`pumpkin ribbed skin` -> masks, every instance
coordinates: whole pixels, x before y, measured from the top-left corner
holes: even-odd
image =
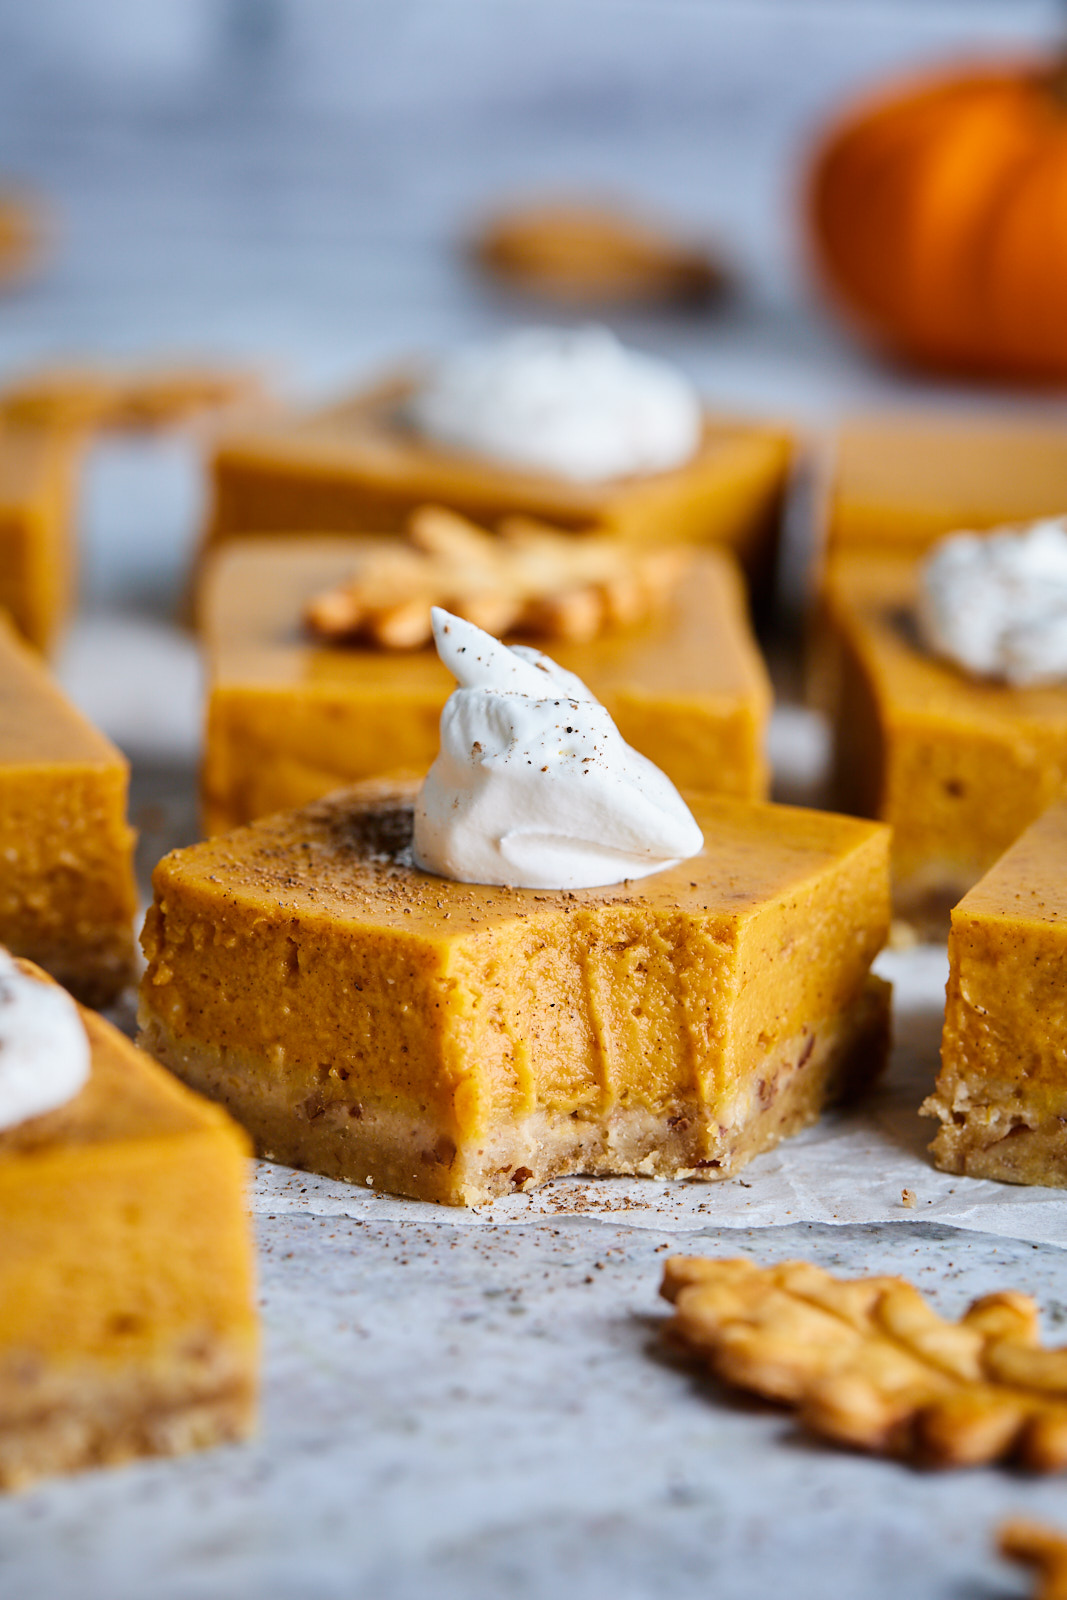
[[[813,165],[809,210],[816,257],[833,289],[861,324],[882,344],[923,364],[1003,375],[1067,378],[1067,104],[1063,70],[1026,64],[1011,69],[968,71],[907,86],[863,105],[832,129]]]

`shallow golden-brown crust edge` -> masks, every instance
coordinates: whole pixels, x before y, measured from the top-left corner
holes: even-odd
[[[942,1124],[928,1148],[937,1167],[946,1172],[1014,1184],[1067,1188],[1067,1130],[1061,1117],[1049,1114],[1044,1106],[1029,1107],[1025,1094],[1018,1086],[998,1097],[980,1075],[972,1080],[942,1073],[934,1093],[927,1097],[919,1110],[922,1115],[939,1118]]]
[[[199,1334],[190,1349],[138,1363],[79,1363],[66,1371],[9,1356],[0,1365],[0,1489],[23,1489],[41,1478],[153,1456],[173,1456],[245,1438],[254,1430],[258,1379],[254,1345],[245,1339]]]

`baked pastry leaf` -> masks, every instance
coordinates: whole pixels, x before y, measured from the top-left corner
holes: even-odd
[[[498,636],[515,633],[580,643],[614,627],[635,624],[666,605],[692,554],[675,546],[642,547],[597,534],[567,533],[526,517],[504,518],[495,535],[447,508],[429,505],[417,508],[408,519],[405,542],[390,539],[362,559],[349,580],[312,599],[305,611],[306,624],[317,636],[333,642],[358,641],[393,650],[419,649],[431,641],[431,609],[438,605]]]
[[[649,302],[703,303],[721,294],[728,280],[721,264],[702,246],[618,207],[567,200],[551,200],[513,207],[489,220],[473,243],[473,257],[484,270],[513,287],[540,298],[562,304],[591,306]]]
[[[1032,1600],[1067,1600],[1067,1536],[1057,1530],[1046,1525],[1019,1518],[1003,1524],[998,1533],[998,1549],[1002,1555],[1031,1569],[1036,1577]]]
[[[123,371],[102,367],[73,365],[44,369],[17,379],[0,390],[0,419],[17,426],[53,427],[95,430],[150,430],[178,424],[199,413],[221,409],[261,398],[263,391],[261,380],[250,371],[204,366],[179,366]]]
[[[1011,1459],[1038,1473],[1067,1468],[1067,1349],[1046,1349],[1040,1345],[1037,1308],[1031,1297],[1010,1290],[981,1297],[955,1322],[941,1318],[907,1280],[885,1276],[842,1281],[809,1263],[794,1261],[764,1268],[747,1259],[725,1260],[679,1257],[668,1261],[661,1292],[676,1308],[666,1332],[671,1340],[702,1360],[723,1382],[793,1408],[806,1428],[837,1443],[931,1467],[958,1467]]]

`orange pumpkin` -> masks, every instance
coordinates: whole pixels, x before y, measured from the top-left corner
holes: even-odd
[[[832,129],[814,161],[808,209],[817,260],[845,307],[876,340],[893,351],[927,365],[1009,376],[1067,379],[1067,66],[1027,63],[1005,68],[971,69],[899,87],[861,105]]]

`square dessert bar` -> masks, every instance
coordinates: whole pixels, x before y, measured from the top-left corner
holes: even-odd
[[[918,585],[918,561],[904,557],[854,552],[837,556],[830,565],[822,598],[829,645],[841,662],[836,713],[837,770],[840,801],[845,808],[892,824],[894,899],[898,914],[921,931],[943,938],[951,907],[1061,792],[1067,782],[1067,688],[1025,688],[976,680],[929,653],[919,641],[914,619]]]
[[[1067,426],[1004,418],[980,419],[917,414],[861,418],[843,427],[836,438],[827,497],[827,543],[830,551],[875,548],[904,554],[921,552],[950,531],[978,530],[1067,511]]]
[[[671,471],[589,485],[451,452],[417,435],[402,419],[402,404],[413,388],[410,378],[393,377],[328,408],[283,418],[221,441],[212,465],[213,503],[205,546],[256,534],[398,532],[416,506],[431,503],[451,508],[486,526],[512,514],[526,514],[563,527],[601,528],[627,538],[721,543],[733,549],[750,575],[767,576],[772,562],[782,499],[791,456],[791,440],[780,428],[709,415],[702,445],[691,462]]]
[[[569,1172],[726,1178],[757,1153],[813,1120],[827,1099],[877,1075],[887,1044],[886,987],[867,975],[888,923],[888,829],[853,819],[708,796],[690,798],[707,843],[702,854],[648,878],[607,888],[555,892],[461,884],[422,872],[410,863],[414,788],[374,781],[165,857],[154,874],[155,899],[142,934],[148,965],[142,988],[142,1044],[175,1072],[229,1107],[269,1158],[389,1191],[452,1204],[471,1204]]]
[[[72,503],[81,445],[77,436],[68,430],[12,427],[0,421],[0,610],[7,611],[22,635],[41,651],[51,646],[70,608],[73,593],[75,558],[72,537]]]
[[[0,1487],[16,1487],[45,1475],[149,1455],[170,1454],[242,1437],[253,1421],[258,1353],[252,1294],[252,1242],[244,1203],[246,1138],[219,1109],[191,1094],[97,1015],[82,1013],[91,1044],[91,1075],[84,1089],[66,1105],[0,1132]]]
[[[133,856],[134,835],[125,818],[129,767],[119,751],[71,706],[30,651],[0,615],[0,941],[16,954],[37,961],[87,1004],[104,1005],[133,977],[133,919],[136,908]]]
[[[953,910],[949,947],[950,967],[939,1079],[934,1093],[925,1103],[923,1110],[943,1123],[931,1147],[936,1164],[944,1170],[1009,1182],[1067,1187],[1067,802],[1060,801],[1027,830]]]
[[[365,540],[249,540],[219,553],[210,564],[201,607],[210,686],[202,779],[205,831],[221,832],[277,810],[299,806],[343,785],[392,770],[426,771],[438,752],[440,713],[455,682],[432,648],[396,652],[316,639],[303,629],[302,614],[307,601],[349,578],[367,544]],[[728,553],[710,550],[698,555],[666,609],[653,620],[579,644],[551,641],[552,657],[584,679],[613,715],[624,737],[667,772],[677,785],[754,798],[765,796],[768,777],[763,745],[772,691],[752,633],[740,576]]]

